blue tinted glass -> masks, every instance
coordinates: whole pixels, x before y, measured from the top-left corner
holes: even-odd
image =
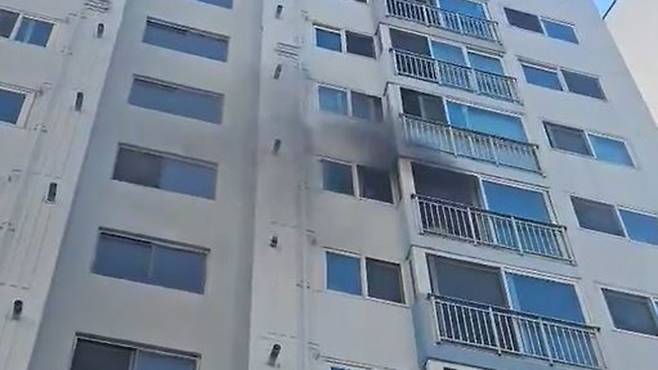
[[[196,370],[196,361],[186,358],[177,357],[156,353],[141,351],[138,353],[135,370]]]
[[[526,139],[521,119],[520,118],[480,109],[472,107],[468,107],[467,111],[469,124],[469,128],[473,130],[525,142]]]
[[[220,123],[222,114],[223,95],[219,94],[178,87],[140,79],[135,79],[133,83],[129,98],[129,103],[141,107],[213,123]]]
[[[341,52],[342,50],[341,36],[339,33],[321,29],[316,28],[316,45],[319,47],[336,51]]]
[[[584,323],[584,319],[578,298],[573,285],[526,276],[514,274],[508,274],[507,279],[512,300],[512,305],[514,309],[529,313],[575,322]]]
[[[6,10],[0,9],[0,37],[9,38],[14,28],[16,22],[19,16],[19,13],[11,12]]]
[[[549,222],[550,218],[545,203],[543,193],[499,184],[486,181],[483,182],[489,210],[513,216],[544,222]]]
[[[461,104],[456,103],[452,102],[447,102],[447,106],[450,124],[457,127],[464,128],[469,128],[467,117],[467,113],[466,111],[467,107]]]
[[[4,122],[13,124],[17,123],[20,115],[23,104],[25,100],[25,96],[26,95],[10,91],[0,89],[0,122]]]
[[[647,215],[624,210],[619,210],[621,217],[626,229],[629,239],[658,245],[658,218]]]
[[[106,234],[101,234],[98,241],[93,271],[97,274],[141,282],[147,282],[152,248],[150,243]]]
[[[328,252],[326,253],[327,283],[327,289],[333,290],[356,295],[361,295],[361,285],[360,260],[357,258],[335,253]]]
[[[354,195],[352,171],[351,166],[344,164],[328,161],[322,161],[323,173],[323,189],[343,194]]]
[[[28,18],[23,18],[19,29],[15,39],[17,41],[45,47],[47,45],[53,26],[53,24]]]
[[[561,91],[562,89],[558,76],[556,72],[532,67],[527,65],[522,65],[525,77],[527,82],[531,84],[548,88]]]
[[[205,255],[201,253],[185,250],[156,246],[153,254],[152,273],[151,279],[154,284],[170,288],[178,289],[198,293],[202,293],[204,289],[205,271]]]
[[[594,135],[590,135],[590,139],[597,159],[613,163],[630,166],[634,166],[631,158],[624,143],[620,141]]]
[[[655,317],[655,313],[651,312],[655,309],[649,299],[644,297],[603,289],[604,296],[614,323],[615,327],[621,329],[656,336],[658,335],[658,328]]]
[[[465,0],[440,0],[439,4],[441,8],[446,10],[460,13],[480,18],[486,18],[485,10],[482,4],[471,1]]]
[[[504,73],[503,67],[501,62],[498,58],[491,57],[476,53],[469,53],[469,58],[471,65],[471,67],[478,70],[496,74],[503,75]]]
[[[543,20],[544,28],[548,36],[557,39],[574,43],[578,44],[578,40],[575,33],[573,27],[558,23],[546,20]]]
[[[605,99],[605,95],[598,79],[594,77],[592,77],[578,73],[561,70],[566,84],[569,91],[578,94],[592,97],[600,99]]]
[[[228,41],[218,36],[213,36],[173,26],[167,25],[152,21],[147,21],[147,26],[142,40],[146,43],[186,53],[204,57],[215,60],[226,61],[227,55]]]
[[[347,93],[341,90],[320,86],[318,90],[319,96],[319,104],[321,110],[335,113],[344,115],[348,115],[347,98]]]
[[[443,43],[432,41],[432,52],[435,59],[450,63],[462,65],[466,65],[465,59],[461,48],[459,47]]]
[[[217,173],[216,169],[212,167],[168,158],[163,158],[158,187],[162,189],[211,199],[215,199],[215,188]]]
[[[198,1],[209,4],[215,5],[226,8],[232,8],[233,2],[232,0],[198,0]]]

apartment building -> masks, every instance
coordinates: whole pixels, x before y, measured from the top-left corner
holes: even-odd
[[[656,55],[652,48],[646,46],[645,40],[653,40],[658,34],[658,3],[638,0],[626,0],[615,2],[605,16],[605,20],[612,35],[634,79],[654,118],[654,122],[658,122],[658,93],[656,89],[658,70],[653,61]]]
[[[268,1],[196,0],[0,0],[0,309],[0,370],[208,370],[212,369],[437,370],[655,369],[658,341],[658,195],[658,173],[652,169],[658,130],[591,0],[286,0]]]

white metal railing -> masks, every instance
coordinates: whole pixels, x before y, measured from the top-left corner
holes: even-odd
[[[422,195],[411,195],[416,204],[421,232],[466,240],[478,244],[493,246],[515,251],[519,253],[536,255],[573,262],[573,257],[566,238],[566,230],[564,226],[529,220],[502,214],[446,200],[434,198]]]
[[[470,67],[437,60],[430,57],[398,49],[391,49],[397,74],[405,76],[428,81],[451,87],[467,90],[483,95],[498,99],[521,103],[516,79],[512,77],[474,69]]]
[[[597,338],[598,328],[579,323],[564,321],[482,304],[444,297],[430,296],[434,309],[438,342],[445,341],[494,350],[500,353],[509,353],[541,359],[552,363],[559,363],[597,369],[603,368],[603,359]]]
[[[419,23],[427,26],[445,29],[450,31],[468,36],[495,42],[500,42],[497,22],[487,19],[441,9],[435,6],[420,2],[407,0],[387,0],[387,15]]]
[[[438,122],[424,119],[419,117],[403,114],[402,116],[404,137],[406,142],[413,145],[421,146],[455,155],[493,163],[497,165],[516,168],[534,172],[541,172],[538,159],[538,145],[514,140],[456,127]]]

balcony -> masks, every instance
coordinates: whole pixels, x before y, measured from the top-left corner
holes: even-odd
[[[565,226],[524,219],[487,210],[447,200],[421,195],[412,195],[417,211],[421,233],[465,240],[475,244],[495,247],[516,252],[522,254],[535,255],[563,261],[573,262],[573,257],[568,245]]]
[[[436,335],[438,342],[449,342],[496,351],[500,354],[506,353],[543,360],[551,364],[558,363],[594,369],[604,368],[601,351],[597,340],[598,328],[592,327],[579,323],[538,316],[504,308],[450,298],[430,295],[430,299],[433,305]]]
[[[475,17],[445,10],[420,2],[404,0],[387,0],[387,15],[418,23],[423,25],[447,30],[452,32],[471,37],[499,43],[500,41],[497,23],[487,19]]]
[[[537,173],[541,172],[538,159],[538,145],[460,128],[410,115],[404,114],[402,116],[404,138],[407,144],[424,147],[458,156],[491,163],[501,166],[515,168]]]
[[[441,85],[468,91],[493,98],[521,104],[516,78],[479,70],[466,66],[440,61],[430,57],[397,49],[391,49],[393,56],[396,73],[400,75],[435,83]]]

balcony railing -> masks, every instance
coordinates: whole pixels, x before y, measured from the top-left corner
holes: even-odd
[[[403,129],[405,141],[409,144],[420,146],[448,153],[454,155],[492,163],[497,165],[521,169],[533,172],[541,172],[538,159],[538,145],[514,140],[456,127],[438,122],[426,120],[416,116],[402,115]]]
[[[502,214],[446,200],[419,195],[413,195],[417,208],[421,232],[470,241],[475,244],[487,245],[513,251],[522,254],[529,254],[573,262],[573,257],[567,242],[565,226],[539,222]]]
[[[470,67],[441,61],[426,56],[392,48],[394,62],[397,74],[469,91],[494,98],[521,104],[516,78],[474,69]]]
[[[544,317],[487,305],[443,297],[431,296],[436,316],[436,331],[439,342],[444,341],[488,349],[496,351],[500,354],[507,353],[536,358],[552,363],[561,363],[575,366],[598,369],[603,368],[603,360],[597,338],[598,329],[587,325]]]
[[[494,42],[500,42],[497,23],[488,19],[480,18],[446,10],[420,2],[405,0],[387,0],[387,15],[419,23],[424,25],[448,30],[460,34]]]

